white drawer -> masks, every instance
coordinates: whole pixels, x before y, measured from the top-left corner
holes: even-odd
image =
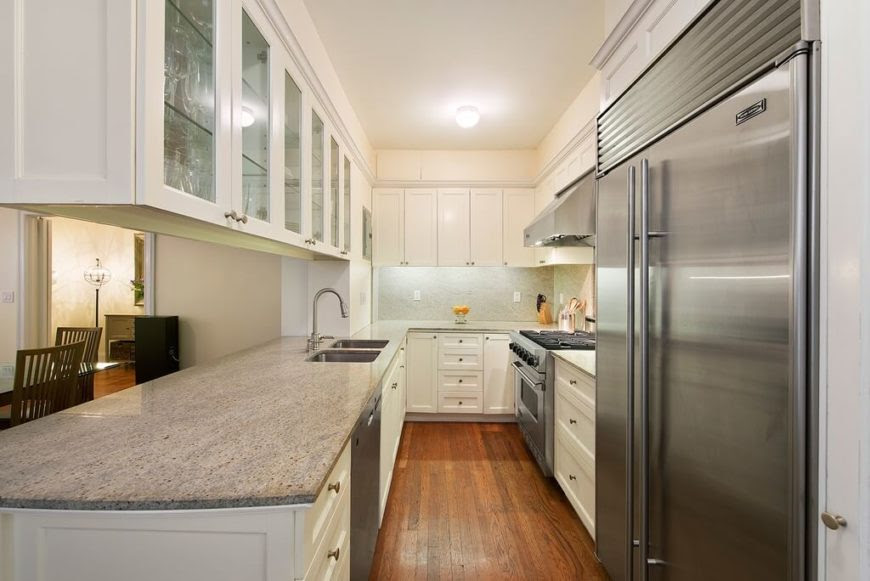
[[[595,538],[595,486],[594,465],[580,459],[576,456],[576,449],[566,437],[564,431],[557,428],[555,443],[554,473],[557,480],[580,518],[593,538]]]
[[[556,391],[555,410],[556,426],[562,428],[569,438],[573,439],[590,461],[594,461],[595,453],[595,410],[582,400],[575,397],[569,392],[562,392],[558,387]]]
[[[473,352],[482,349],[483,341],[483,334],[461,333],[441,333],[438,335],[439,346],[439,350],[447,349],[454,350],[469,350]]]
[[[349,568],[345,566],[345,562],[350,560],[350,498],[347,494],[341,501],[338,511],[330,523],[323,540],[314,553],[305,579],[313,581],[329,580],[344,581],[349,581]]]
[[[594,410],[595,404],[595,381],[592,377],[570,365],[557,359],[555,370],[555,381],[557,393],[562,392],[569,392],[575,396],[579,400],[586,403]]]
[[[439,371],[438,378],[438,382],[439,392],[463,392],[482,393],[483,389],[483,372],[451,371]]]
[[[482,352],[478,353],[473,353],[449,351],[441,351],[439,355],[439,369],[444,370],[459,370],[482,371],[483,367],[483,357]]]
[[[483,402],[482,393],[443,392],[439,392],[438,399],[438,413],[483,413]]]
[[[303,546],[306,562],[306,570],[308,569],[313,552],[322,542],[332,519],[342,502],[346,499],[349,501],[351,454],[350,445],[346,445],[320,493],[311,508],[305,513]]]

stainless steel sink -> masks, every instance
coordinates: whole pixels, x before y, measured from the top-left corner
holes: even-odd
[[[355,339],[341,339],[331,344],[331,348],[358,349],[380,349],[386,346],[390,342],[387,340],[377,340]]]
[[[326,350],[319,351],[308,357],[305,361],[316,362],[335,362],[358,363],[368,363],[373,361],[380,355],[380,351],[370,350]]]

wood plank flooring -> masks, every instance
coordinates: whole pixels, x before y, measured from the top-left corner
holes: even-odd
[[[376,550],[371,576],[372,580],[453,579],[604,580],[608,577],[595,557],[593,541],[556,482],[543,476],[526,448],[516,424],[442,423],[407,423],[404,427],[390,494]]]
[[[105,370],[94,374],[94,399],[99,398],[133,386],[135,385],[135,367],[132,365],[123,364],[119,367]]]

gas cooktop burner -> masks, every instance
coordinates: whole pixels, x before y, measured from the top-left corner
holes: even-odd
[[[580,331],[572,333],[567,331],[536,331],[524,330],[519,333],[547,350],[591,350],[595,349],[596,342],[595,335],[585,332]]]

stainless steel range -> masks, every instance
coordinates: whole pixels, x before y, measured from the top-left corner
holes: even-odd
[[[555,396],[554,392],[555,370],[554,356],[549,351],[558,350],[586,350],[595,349],[595,335],[586,332],[544,331],[521,331],[510,333],[511,342],[509,346],[512,352],[512,364],[514,368],[517,409],[516,414],[518,424],[528,446],[545,475],[553,476],[554,438],[554,414]]]

